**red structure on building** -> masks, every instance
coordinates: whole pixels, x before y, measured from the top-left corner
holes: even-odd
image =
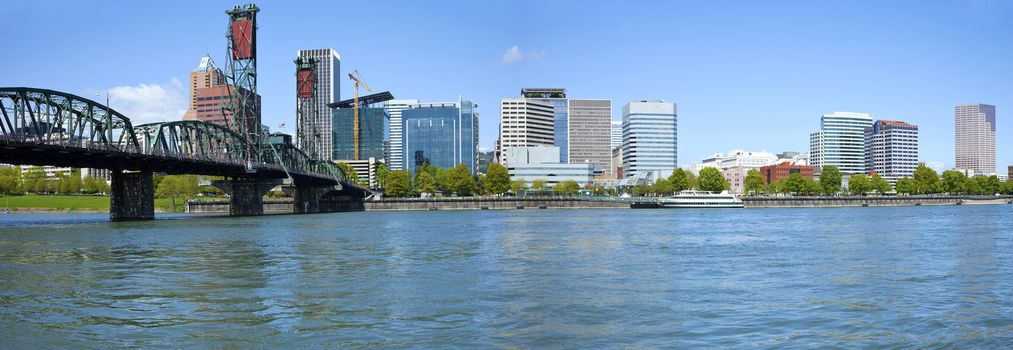
[[[784,179],[795,173],[801,174],[804,177],[813,179],[815,166],[794,165],[789,162],[783,162],[779,164],[760,167],[760,172],[764,178],[765,183],[769,185],[779,180]]]

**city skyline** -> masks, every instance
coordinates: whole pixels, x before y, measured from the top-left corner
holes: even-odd
[[[860,111],[885,119],[906,121],[919,125],[922,139],[939,141],[921,143],[921,160],[938,169],[954,168],[952,109],[957,104],[983,103],[997,106],[996,170],[1002,172],[1013,160],[1003,137],[1012,130],[1002,111],[1013,102],[1007,91],[1013,76],[1005,65],[1013,56],[1004,34],[1012,26],[1001,20],[1013,7],[1004,3],[924,3],[920,2],[825,4],[803,7],[796,3],[752,4],[738,1],[731,12],[719,5],[652,3],[625,4],[589,3],[562,17],[528,13],[515,4],[449,4],[472,30],[460,35],[474,45],[430,52],[424,60],[403,59],[403,52],[419,52],[437,39],[455,38],[460,26],[423,24],[423,18],[450,18],[432,5],[401,2],[372,5],[382,9],[401,8],[414,15],[393,15],[407,25],[374,29],[405,44],[398,47],[368,40],[354,40],[353,29],[391,14],[387,11],[356,11],[364,15],[344,18],[340,28],[329,29],[329,21],[318,21],[332,4],[315,4],[322,10],[307,14],[295,5],[265,3],[259,21],[260,84],[257,91],[263,96],[264,122],[273,129],[285,122],[287,133],[295,134],[293,52],[299,49],[333,47],[342,57],[345,71],[359,70],[374,89],[391,91],[398,97],[440,102],[465,94],[481,106],[480,147],[490,150],[497,133],[499,99],[515,96],[519,88],[545,86],[566,88],[571,96],[606,98],[618,106],[637,99],[662,99],[680,104],[680,166],[686,167],[716,151],[732,148],[778,151],[805,150],[815,117],[834,110]],[[85,2],[67,4],[56,12],[45,2],[0,11],[11,27],[13,42],[34,55],[4,55],[0,64],[39,68],[5,72],[6,86],[36,86],[69,91],[100,101],[109,90],[112,107],[139,121],[180,118],[187,107],[187,76],[204,53],[223,62],[225,22],[219,10],[194,12],[189,5]],[[69,25],[92,18],[69,34],[30,19],[43,15]],[[60,35],[71,45],[60,49],[23,39],[35,35]],[[547,14],[574,10],[573,2],[541,4]],[[692,13],[673,28],[660,19],[663,13]],[[852,26],[826,26],[823,19],[830,15],[854,19]],[[539,35],[546,29],[566,30],[566,40]],[[350,97],[352,86],[341,78],[342,99]],[[158,25],[152,26],[142,13],[160,13]],[[200,8],[227,8],[240,3],[216,2]],[[58,53],[70,50],[76,54],[71,61]],[[647,13],[637,10],[648,5],[659,10]],[[93,15],[116,21],[95,21]],[[621,118],[613,107],[612,121]],[[973,44],[978,50],[960,49]],[[354,9],[366,4],[346,4]]]

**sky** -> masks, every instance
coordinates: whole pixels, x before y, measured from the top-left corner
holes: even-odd
[[[866,112],[878,119],[903,120],[920,126],[920,159],[938,170],[954,167],[953,107],[960,103],[984,103],[997,105],[997,164],[1002,174],[1013,161],[1012,132],[1013,88],[1013,1],[627,1],[542,1],[261,1],[259,18],[258,90],[262,97],[264,124],[292,134],[295,126],[295,84],[293,60],[298,49],[335,48],[341,56],[342,76],[356,69],[375,91],[389,90],[397,98],[413,98],[428,102],[456,101],[459,96],[477,102],[480,115],[480,148],[490,149],[497,135],[499,99],[518,97],[521,87],[563,87],[571,98],[612,99],[614,120],[621,120],[622,106],[632,100],[657,99],[678,103],[679,165],[685,167],[713,153],[737,149],[756,151],[808,151],[809,133],[819,128],[820,115],[834,111]],[[0,8],[5,36],[0,62],[0,85],[48,88],[103,100],[108,92],[111,106],[137,122],[179,119],[187,106],[187,77],[205,53],[225,64],[227,15],[223,12],[243,2],[210,1],[52,1],[13,2]],[[341,99],[352,97],[351,81],[342,78]]]

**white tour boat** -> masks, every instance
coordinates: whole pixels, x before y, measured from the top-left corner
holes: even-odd
[[[688,190],[680,192],[678,195],[658,198],[641,198],[631,204],[631,208],[744,208],[742,200],[731,194],[726,191],[720,193],[716,193],[705,191]]]

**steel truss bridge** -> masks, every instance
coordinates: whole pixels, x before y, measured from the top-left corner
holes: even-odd
[[[259,188],[247,192],[262,195],[263,188],[278,183],[278,179],[290,179],[296,187],[331,188],[360,193],[365,191],[346,180],[343,172],[331,162],[311,158],[299,149],[288,143],[250,145],[243,136],[227,128],[207,122],[187,120],[133,125],[129,118],[105,105],[73,94],[45,89],[18,87],[0,89],[0,163],[110,169],[113,173],[112,205],[116,206],[118,192],[123,191],[128,201],[124,205],[138,204],[131,194],[132,188],[117,188],[117,182],[132,173],[191,174],[228,177],[231,182],[226,187],[249,185]],[[263,212],[256,208],[236,209],[237,193],[231,193],[234,215],[255,215]],[[131,214],[117,216],[116,209],[111,207],[112,219],[149,219],[146,208],[139,218]],[[122,181],[126,186],[140,186],[142,191],[151,192],[152,188],[144,189],[144,178]],[[249,205],[257,206],[258,198],[245,198]],[[151,193],[140,193],[141,200],[145,200]],[[312,191],[313,196],[318,197],[317,192],[324,193],[328,191]],[[126,184],[138,180],[142,183]],[[267,136],[259,138],[266,142]]]

